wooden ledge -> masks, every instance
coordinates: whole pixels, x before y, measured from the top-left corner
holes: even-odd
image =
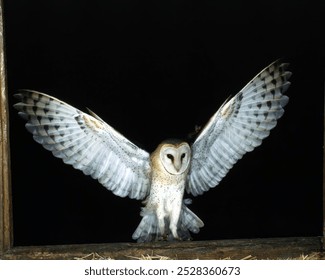
[[[316,252],[323,258],[322,247],[322,237],[291,237],[289,238],[244,239],[208,241],[200,241],[178,242],[170,243],[166,242],[148,243],[143,244],[131,243],[96,244],[74,245],[36,246],[15,247],[0,255],[0,259],[55,259],[59,260],[78,259],[117,259],[121,260],[140,259],[146,257],[153,259],[160,257],[163,259],[177,259],[181,260],[188,259],[231,259],[235,260],[248,258],[261,259],[287,259],[298,258],[302,255],[306,256]]]

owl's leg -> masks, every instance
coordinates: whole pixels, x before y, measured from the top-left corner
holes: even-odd
[[[170,221],[169,228],[172,234],[174,239],[181,240],[181,239],[178,235],[177,231],[181,208],[175,205],[175,207],[173,207],[173,211],[171,211],[170,216]]]
[[[158,226],[160,235],[160,239],[162,240],[166,240],[167,238],[165,221],[165,217],[166,215],[164,211],[160,208],[158,208],[157,211]]]

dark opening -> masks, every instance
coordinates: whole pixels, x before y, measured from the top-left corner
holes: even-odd
[[[238,162],[219,185],[202,196],[194,198],[190,208],[206,223],[198,235],[193,235],[194,240],[202,240],[291,236],[314,236],[322,234],[322,179],[324,95],[324,46],[322,40],[324,32],[324,4],[311,6],[309,1],[274,1],[257,5],[237,1],[233,3],[214,1],[149,1],[145,4],[137,1],[83,1],[79,0],[41,1],[4,0],[5,37],[10,118],[14,235],[15,245],[67,244],[76,243],[129,242],[133,232],[140,221],[141,202],[115,196],[94,180],[56,158],[34,141],[12,106],[16,101],[12,96],[18,89],[27,88],[50,94],[82,110],[88,107],[131,141],[150,152],[164,139],[172,137],[183,137],[194,130],[196,125],[204,125],[229,95],[234,95],[262,69],[279,57],[291,64],[292,84],[287,94],[290,98],[285,114],[263,144]]]

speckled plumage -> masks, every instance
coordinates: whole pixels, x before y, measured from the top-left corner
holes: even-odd
[[[217,185],[237,161],[245,154],[261,144],[263,139],[266,138],[284,112],[283,108],[288,103],[288,97],[283,94],[291,83],[287,81],[292,73],[286,71],[287,65],[276,61],[264,69],[255,77],[234,97],[226,101],[212,117],[191,146],[187,143],[178,141],[163,141],[151,155],[128,140],[92,112],[87,114],[51,96],[31,90],[23,90],[15,96],[21,100],[14,106],[22,117],[27,120],[26,127],[36,141],[52,152],[58,158],[98,180],[101,184],[118,196],[145,200],[141,213],[142,219],[132,237],[139,242],[145,242],[163,239],[172,240],[190,240],[190,232],[197,233],[204,223],[186,206],[191,202],[183,199],[185,189],[190,194],[197,196]]]
[[[149,197],[145,202],[145,207],[142,212],[144,217],[132,237],[141,242],[145,242],[160,239],[170,239],[174,238],[183,240],[190,239],[189,227],[192,232],[198,232],[199,228],[203,226],[203,222],[192,212],[187,207],[183,199],[186,182],[187,174],[189,170],[189,163],[184,160],[180,160],[185,170],[174,171],[169,169],[164,163],[164,159],[162,159],[162,149],[167,149],[167,153],[171,149],[176,149],[176,153],[181,146],[186,147],[182,152],[188,152],[190,158],[190,147],[186,142],[178,141],[169,141],[165,141],[159,145],[151,155],[151,165],[152,171],[151,180],[151,188]],[[157,227],[149,228],[146,226],[149,224],[157,224]],[[185,226],[190,223],[192,226]],[[177,160],[175,156],[174,161]]]

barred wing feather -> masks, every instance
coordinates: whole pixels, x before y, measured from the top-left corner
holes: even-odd
[[[132,143],[102,120],[91,112],[92,115],[87,114],[53,97],[39,92],[28,90],[24,90],[14,95],[21,101],[13,106],[18,110],[20,115],[27,120],[26,127],[33,135],[33,138],[46,149],[51,151],[53,155],[63,160],[66,164],[70,164],[75,168],[83,171],[84,174],[89,175],[96,179],[104,186],[115,194],[122,197],[128,196],[137,199],[142,199],[146,197],[149,192],[150,184],[148,173],[150,173],[149,154]]]
[[[228,101],[227,100],[212,117],[192,145],[192,156],[191,169],[188,175],[188,179],[187,192],[196,196],[218,185],[221,180],[233,166],[246,152],[250,152],[256,147],[261,145],[263,139],[267,137],[272,129],[276,126],[278,120],[284,113],[284,107],[287,103],[289,98],[283,94],[290,85],[289,79],[292,74],[286,70],[288,64],[282,63],[276,61],[264,69],[245,86],[241,91]]]

